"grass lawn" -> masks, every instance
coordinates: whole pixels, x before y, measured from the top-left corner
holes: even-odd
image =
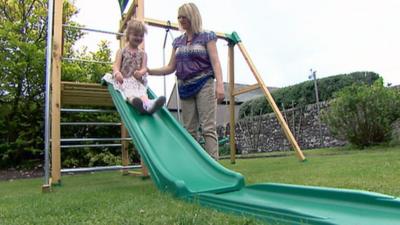
[[[67,176],[62,177],[62,186],[53,188],[53,192],[48,194],[41,194],[42,179],[29,179],[0,182],[0,225],[16,224],[20,225],[27,224],[102,224],[106,225],[137,224],[164,224],[168,225],[177,224],[185,225],[190,224],[228,224],[261,224],[261,222],[248,218],[226,214],[175,199],[168,195],[158,192],[150,180],[143,180],[137,177],[123,176],[118,172],[103,172],[99,173]],[[308,161],[300,163],[293,154],[283,157],[240,159],[233,165],[227,160],[220,161],[223,165],[244,175],[248,184],[272,182],[368,190],[396,196],[400,196],[400,147],[386,148],[379,147],[360,151],[341,149],[325,149],[304,151]]]

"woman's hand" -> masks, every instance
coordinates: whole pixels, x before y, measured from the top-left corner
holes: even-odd
[[[215,95],[217,99],[217,102],[220,103],[224,100],[225,97],[224,92],[224,87],[222,82],[217,82],[217,83],[215,91]]]
[[[133,76],[138,80],[142,80],[142,76],[146,75],[144,74],[146,73],[140,70],[136,70],[135,72],[134,70]]]

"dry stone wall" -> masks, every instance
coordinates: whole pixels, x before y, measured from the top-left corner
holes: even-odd
[[[269,114],[240,120],[238,120],[235,126],[236,137],[235,137],[238,153],[246,154],[247,153],[261,152],[280,151],[289,150],[291,147],[278,122],[274,113]],[[327,126],[321,121],[321,137],[320,134],[320,129],[318,117],[318,109],[316,103],[305,107],[290,109],[281,112],[287,123],[292,133],[296,139],[301,149],[309,149],[325,147],[333,147],[347,145],[346,141],[335,138],[330,132]],[[219,127],[218,132],[221,137],[224,133],[229,135],[229,125],[225,128]],[[321,110],[327,107],[327,103],[320,103],[320,110]]]

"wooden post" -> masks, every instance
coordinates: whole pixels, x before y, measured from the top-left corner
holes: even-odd
[[[233,44],[229,44],[228,55],[228,67],[229,89],[229,98],[230,120],[230,156],[231,164],[235,164],[236,156],[235,132],[235,105],[234,86],[235,82],[234,77],[234,46]]]
[[[137,0],[137,6],[135,16],[135,18],[143,22],[144,22],[144,0]]]
[[[52,154],[51,163],[52,161],[51,168],[52,183],[56,184],[60,184],[61,180],[61,165],[60,142],[60,110],[61,104],[60,100],[61,86],[61,74],[62,40],[62,26],[63,4],[63,0],[55,0],[54,5],[54,13],[53,48],[52,58],[51,89],[51,150]]]
[[[128,150],[129,142],[125,140],[123,140],[122,142],[121,140],[121,144],[122,160],[122,166],[128,166],[129,164],[129,154]],[[125,127],[122,122],[121,127],[121,138],[126,138],[128,137],[128,133],[126,127]],[[128,174],[128,170],[126,169],[125,168],[122,172],[123,175],[127,175]]]
[[[240,50],[251,70],[256,79],[263,91],[279,122],[285,134],[295,151],[299,159],[303,161],[305,160],[305,158],[298,144],[290,130],[287,125],[280,111],[266,86],[257,70],[256,69],[245,48],[241,42],[237,44]]]

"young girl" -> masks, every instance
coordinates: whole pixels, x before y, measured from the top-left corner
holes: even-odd
[[[151,114],[161,108],[165,102],[165,97],[163,96],[153,100],[150,100],[147,95],[147,54],[138,46],[143,42],[144,34],[148,32],[145,26],[141,21],[132,20],[128,24],[126,31],[126,38],[128,45],[124,48],[116,53],[116,59],[113,66],[113,76],[114,86],[118,87],[126,97],[128,102],[130,102],[141,114]]]

